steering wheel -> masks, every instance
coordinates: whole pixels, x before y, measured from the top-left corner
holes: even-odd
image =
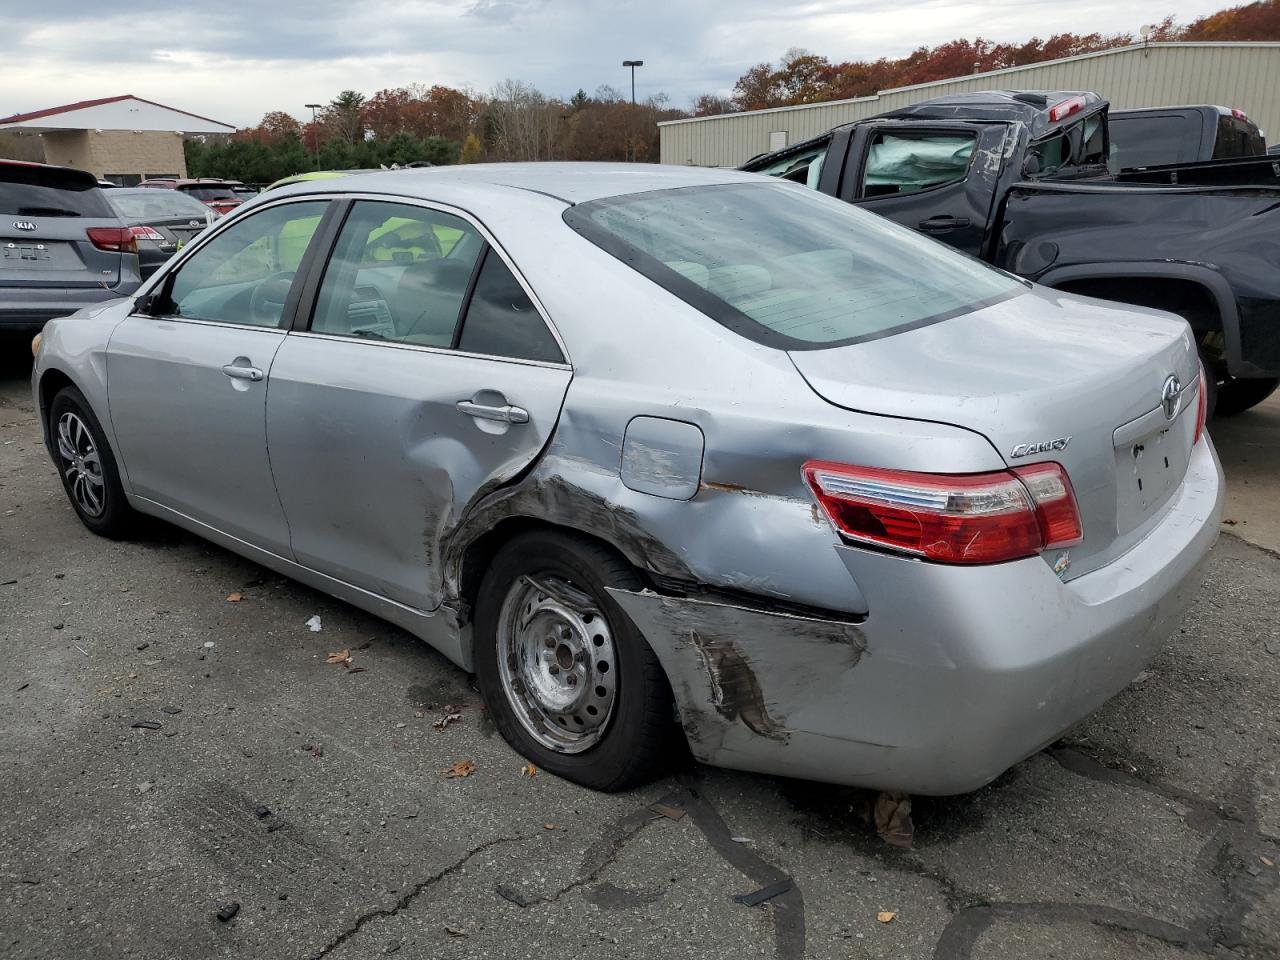
[[[278,325],[295,275],[294,271],[282,271],[270,275],[257,284],[251,295],[250,304],[250,316],[256,324],[267,326]]]

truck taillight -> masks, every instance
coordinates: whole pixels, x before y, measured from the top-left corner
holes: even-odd
[[[137,253],[136,239],[129,227],[97,227],[85,229],[87,236],[94,247],[100,250],[111,252]]]
[[[1055,104],[1049,111],[1050,122],[1057,122],[1084,109],[1087,99],[1083,96],[1074,96]]]
[[[1207,385],[1205,367],[1201,364],[1199,375],[1196,418],[1193,439],[1193,446],[1200,441],[1203,434],[1207,411]]]
[[[1074,494],[1064,469],[1058,463],[1040,463],[1005,471],[977,474],[945,475],[854,466],[824,461],[810,461],[803,466],[805,479],[837,531],[849,542],[879,547],[936,562],[952,564],[989,564],[1033,556],[1044,550],[1076,544],[1082,540],[1082,526]]]
[[[1236,119],[1243,121],[1247,121],[1248,117],[1245,112],[1236,108],[1231,108],[1231,115]]]
[[[130,230],[135,239],[157,242],[164,242],[164,236],[151,227],[143,225],[133,225]]]

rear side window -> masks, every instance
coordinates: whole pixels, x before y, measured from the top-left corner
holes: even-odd
[[[865,167],[862,197],[869,198],[913,193],[964,180],[977,142],[975,136],[968,134],[906,136],[877,132],[871,142]]]
[[[1215,146],[1214,159],[1229,159],[1264,155],[1266,151],[1265,141],[1258,127],[1251,122],[1231,115],[1223,115],[1219,117],[1217,142]]]
[[[555,340],[520,283],[498,254],[491,249],[487,252],[468,307],[459,343],[459,350],[487,355],[547,362],[562,362],[564,358]]]
[[[115,217],[94,177],[86,172],[61,168],[0,163],[0,214],[30,217],[79,217],[99,219],[111,219]]]
[[[783,184],[763,183],[689,187],[612,197],[568,208],[562,217],[573,229],[668,291],[740,335],[763,344],[784,349],[819,349],[882,337],[979,309],[1023,292],[1030,285],[873,214],[824,195]]]

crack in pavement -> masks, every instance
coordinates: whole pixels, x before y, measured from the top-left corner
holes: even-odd
[[[473,857],[490,848],[501,844],[521,841],[529,838],[518,835],[495,838],[473,848],[460,858],[424,880],[417,883],[390,908],[378,908],[367,912],[357,917],[352,924],[331,940],[319,951],[312,955],[312,960],[320,960],[359,933],[362,928],[372,920],[395,915],[406,907],[431,886],[460,869]]]

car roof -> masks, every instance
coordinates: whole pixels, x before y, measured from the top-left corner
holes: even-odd
[[[1108,107],[1108,101],[1089,91],[1037,90],[986,90],[954,94],[930,99],[878,115],[878,119],[985,120],[1025,123],[1034,138],[1039,138],[1055,129],[1074,124],[1082,118]],[[1053,106],[1074,98],[1082,98],[1082,108],[1057,121],[1050,120],[1050,111]]]
[[[474,196],[477,188],[505,188],[541,194],[572,204],[628,194],[693,186],[740,182],[755,183],[761,181],[758,176],[730,170],[673,165],[573,162],[477,164],[382,171],[293,184],[274,190],[270,194],[330,192],[372,192],[447,201],[450,194]]]

